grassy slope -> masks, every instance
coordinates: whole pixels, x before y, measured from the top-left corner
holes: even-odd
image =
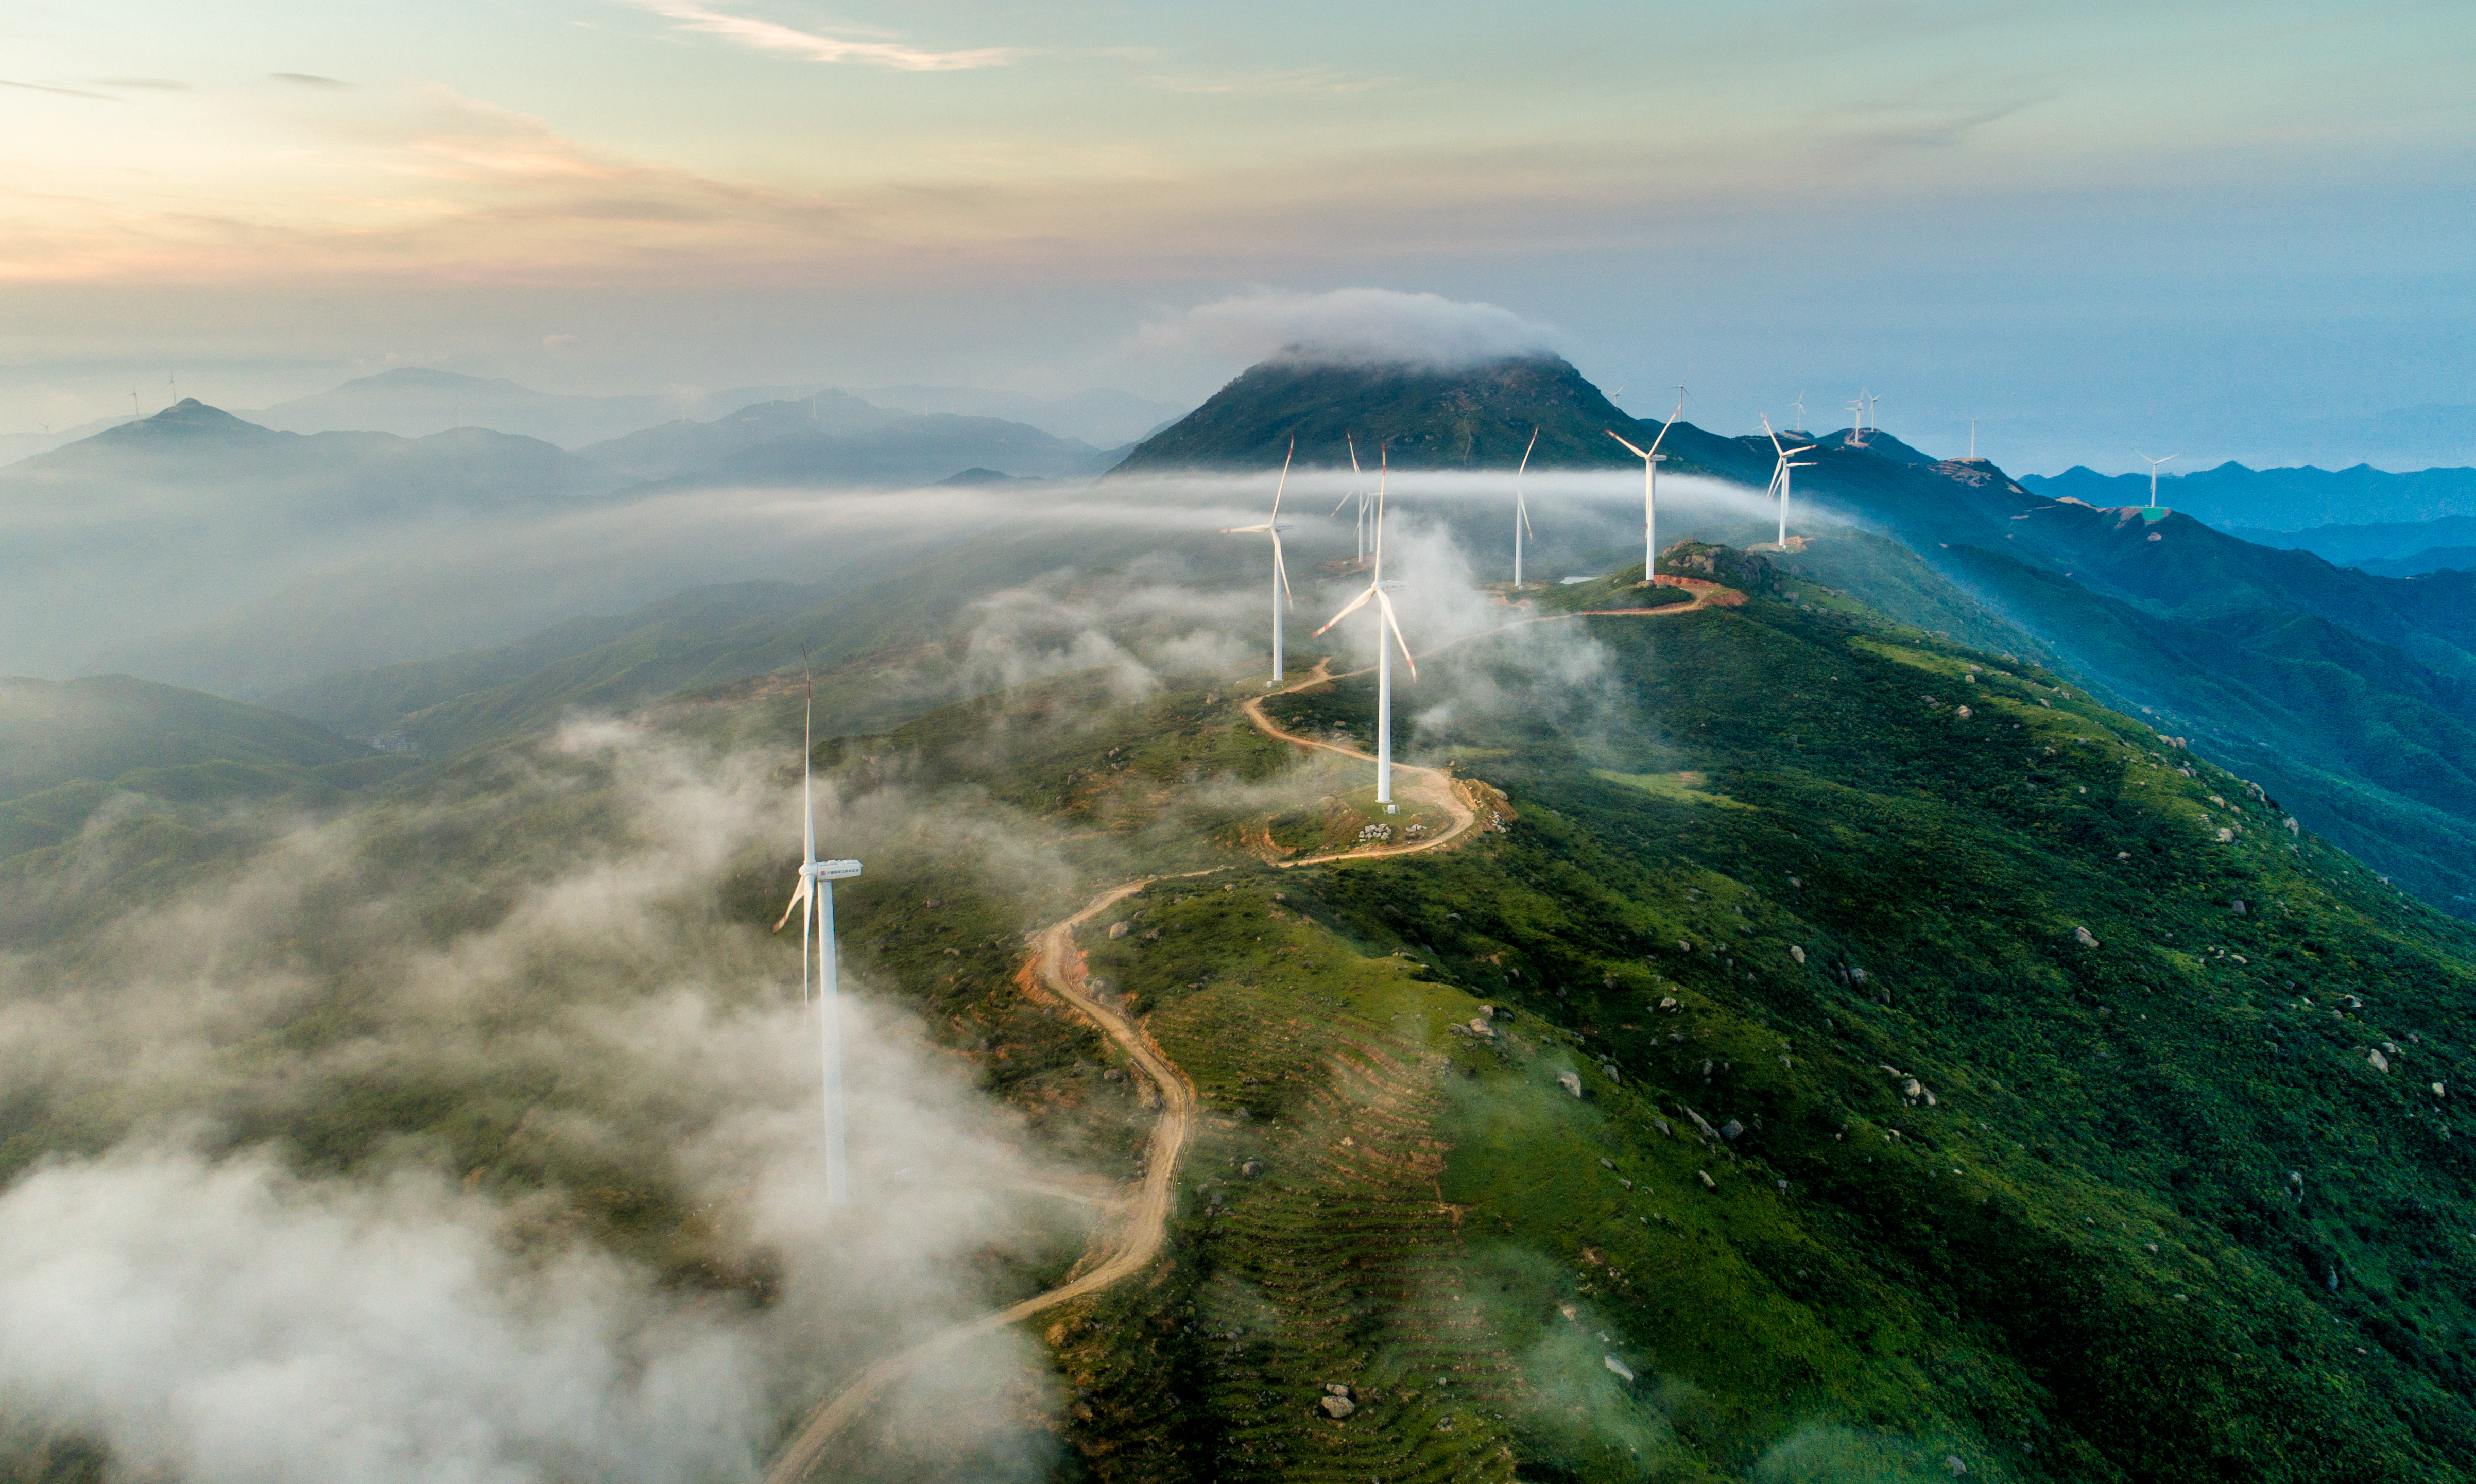
[[[0,859],[71,841],[109,802],[143,799],[153,827],[190,831],[217,805],[278,799],[300,804],[332,804],[400,771],[402,764],[315,725],[272,710],[124,676],[103,676],[62,683],[19,678],[0,680]]]
[[[1178,1265],[1154,1290],[1117,1297],[1053,1332],[1083,1396],[1085,1466],[1106,1477],[1675,1476],[1798,1468],[1827,1456],[1897,1473],[1958,1456],[1993,1477],[2454,1477],[2476,1444],[2464,1366],[2469,1173],[2431,1080],[2455,1086],[2464,1053],[2449,1032],[2469,990],[2465,929],[2381,888],[2342,855],[2277,828],[2277,806],[2062,689],[1923,640],[1884,643],[1820,615],[1766,604],[1671,621],[1586,620],[1622,660],[1633,733],[1578,744],[1548,728],[1429,739],[1430,749],[1512,749],[1479,770],[1509,790],[1520,821],[1472,850],[1134,899],[1135,934],[1096,945],[1094,965],[1152,1006],[1154,1029],[1222,1116],[1198,1150]],[[1585,764],[1614,749],[1645,774],[1700,773],[1697,788],[1639,788]],[[1493,1042],[1445,1033],[1484,996],[1522,1012]],[[1360,1415],[1335,1424],[1310,1410],[1321,1381],[1374,1388]],[[1348,685],[1285,704],[1311,726],[1365,704]],[[1692,1114],[1746,1128],[1735,1142],[1698,1136]],[[1589,1099],[1559,1091],[1555,1072],[1578,1071]]]

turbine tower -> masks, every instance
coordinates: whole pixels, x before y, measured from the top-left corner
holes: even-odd
[[[829,1205],[847,1205],[849,1198],[838,1015],[838,969],[830,882],[860,876],[862,863],[854,859],[818,860],[816,851],[810,752],[812,746],[813,679],[807,680],[804,723],[804,856],[794,896],[773,930],[780,933],[794,910],[801,912],[803,926],[802,998],[806,1003],[808,956],[813,921],[819,978],[818,1006],[823,1061],[822,1099],[826,1139],[826,1168]]]
[[[1376,802],[1394,813],[1391,787],[1391,649],[1384,643],[1387,633],[1399,644],[1413,680],[1417,679],[1415,663],[1399,629],[1381,571],[1385,482],[1389,474],[1389,447],[1379,447],[1384,458],[1374,510],[1374,569],[1369,586],[1315,632],[1319,637],[1373,599],[1377,607],[1378,673]]]
[[[1295,455],[1295,440],[1293,436],[1281,472],[1271,515],[1266,523],[1241,528],[1225,528],[1222,533],[1267,533],[1272,541],[1274,579],[1272,596],[1272,678],[1267,685],[1277,686],[1283,679],[1283,616],[1290,590],[1287,581],[1279,532],[1290,528],[1277,523],[1277,514],[1291,462]]]
[[[1769,425],[1767,415],[1763,415],[1763,423],[1766,433],[1773,444],[1777,460],[1771,483],[1777,492],[1779,501],[1779,519],[1777,544],[1782,553],[1786,551],[1786,526],[1792,469],[1797,467],[1813,467],[1813,461],[1798,462],[1794,459],[1795,455],[1814,450],[1812,445],[1790,449],[1783,448],[1777,435]]]
[[[1334,515],[1354,498],[1359,502],[1354,523],[1356,542],[1356,561],[1363,562],[1366,558],[1366,525],[1367,498],[1355,485],[1361,472],[1355,456],[1353,435],[1346,430],[1346,439],[1349,445],[1353,473],[1353,486],[1334,507]]]
[[[1514,527],[1514,543],[1513,586],[1517,591],[1523,586],[1523,535],[1530,527],[1521,482],[1539,434],[1539,430],[1536,426],[1517,474],[1517,503]]]
[[[2155,508],[2157,505],[2157,485],[2159,466],[2179,458],[2180,454],[2153,459],[2136,450],[2137,457],[2141,457],[2150,464],[2150,507]]]
[[[1655,465],[1668,458],[1658,452],[1667,433],[1680,418],[1684,388],[1680,385],[1680,396],[1675,413],[1666,423],[1648,450],[1638,448],[1610,430],[1603,430],[1646,463],[1646,575],[1643,586],[1655,584]]]

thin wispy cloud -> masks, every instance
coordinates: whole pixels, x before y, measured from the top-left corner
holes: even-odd
[[[325,89],[337,89],[350,88],[353,85],[335,78],[313,74],[279,71],[268,74],[271,80],[293,86]]]
[[[990,47],[947,51],[928,50],[894,40],[872,40],[822,35],[757,18],[731,14],[681,0],[634,0],[641,8],[678,23],[682,30],[711,36],[750,49],[781,54],[820,62],[872,65],[904,71],[955,71],[1008,65],[1025,53],[1023,48]]]
[[[87,80],[99,87],[135,90],[178,91],[189,91],[189,85],[175,80],[157,78],[96,78]]]
[[[104,94],[73,88],[4,80],[0,80],[0,87],[54,94],[101,101],[120,101]]]

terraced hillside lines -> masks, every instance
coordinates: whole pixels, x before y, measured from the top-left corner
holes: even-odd
[[[1181,1256],[1193,1271],[1193,1362],[1201,1402],[1221,1427],[1213,1471],[1226,1479],[1430,1480],[1511,1477],[1510,1437],[1497,1418],[1520,1391],[1518,1376],[1469,1288],[1459,1212],[1435,1195],[1447,1152],[1436,1134],[1448,1064],[1414,1038],[1464,1006],[1460,992],[1374,969],[1363,961],[1346,968],[1346,1011],[1322,986],[1284,990],[1249,982],[1191,993],[1154,1019],[1155,1033],[1196,1076],[1207,1108],[1190,1161],[1199,1200],[1179,1236]],[[1350,1387],[1351,1413],[1332,1419],[1319,1405],[1330,1384]],[[1393,1006],[1418,1029],[1404,1034],[1365,1018]]]

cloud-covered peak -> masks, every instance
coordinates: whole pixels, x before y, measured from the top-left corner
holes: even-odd
[[[1435,294],[1354,286],[1315,294],[1263,289],[1212,302],[1148,325],[1139,333],[1138,344],[1149,351],[1208,351],[1250,361],[1275,359],[1349,364],[1396,363],[1447,367],[1552,350],[1558,335],[1552,329],[1495,305],[1453,301]]]

